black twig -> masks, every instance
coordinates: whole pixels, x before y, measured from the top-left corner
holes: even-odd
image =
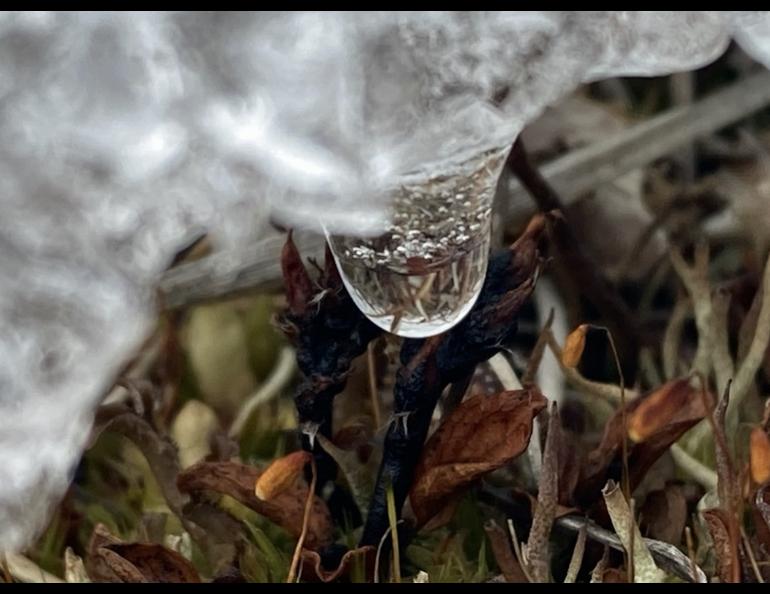
[[[324,265],[315,281],[311,279],[290,234],[283,250],[281,261],[288,304],[288,308],[278,317],[278,324],[296,348],[298,365],[305,378],[297,390],[295,399],[304,449],[313,453],[317,470],[317,493],[322,493],[327,481],[335,479],[337,470],[335,462],[313,438],[319,433],[330,439],[332,435],[332,407],[334,397],[344,389],[352,361],[365,352],[370,341],[378,336],[381,330],[367,319],[355,305],[344,287],[328,246]]]
[[[555,190],[542,175],[530,160],[521,140],[517,139],[512,148],[507,161],[507,166],[531,196],[541,211],[546,212],[558,210],[561,216],[553,218],[551,229],[551,240],[559,253],[559,257],[575,284],[581,287],[583,292],[593,305],[607,320],[613,329],[623,329],[622,333],[614,333],[628,338],[629,344],[620,345],[625,361],[635,361],[637,352],[641,345],[650,340],[637,318],[612,285],[602,274],[599,267],[585,250],[575,236],[571,227],[562,201]]]
[[[491,257],[485,281],[480,296],[468,316],[450,331],[430,338],[405,340],[400,354],[401,362],[394,391],[395,415],[385,439],[383,458],[361,543],[365,545],[376,545],[388,527],[386,500],[386,486],[392,483],[397,511],[399,515],[409,491],[435,406],[443,390],[450,384],[461,382],[482,362],[495,355],[510,344],[516,333],[518,312],[533,290],[541,262],[538,247],[545,224],[545,217],[538,215],[532,221],[524,233],[510,248],[499,251]]]

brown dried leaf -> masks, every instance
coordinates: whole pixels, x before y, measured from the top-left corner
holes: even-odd
[[[484,529],[489,539],[494,557],[499,567],[502,572],[506,582],[511,583],[528,583],[526,576],[513,552],[509,534],[504,530],[493,520],[489,520],[484,524]]]
[[[686,392],[687,398],[674,415],[661,425],[641,443],[629,444],[628,461],[630,486],[632,490],[639,485],[645,474],[664,452],[686,432],[705,417],[706,411],[699,388],[691,388],[688,378],[682,378],[668,383],[680,383],[690,387]],[[608,421],[600,444],[588,454],[585,465],[582,470],[577,492],[578,500],[587,505],[591,505],[596,499],[607,478],[613,463],[619,461],[624,433],[623,418],[623,410],[618,410]],[[626,415],[629,419],[647,399],[659,391],[655,390],[637,398],[626,405]],[[678,393],[680,388],[672,388]]]
[[[188,500],[179,490],[176,483],[176,478],[180,470],[177,448],[168,437],[160,435],[148,421],[124,405],[100,407],[97,413],[91,435],[90,441],[92,445],[103,431],[112,431],[120,434],[132,441],[140,450],[146,459],[170,510],[179,517],[183,518],[182,508]]]
[[[693,396],[693,390],[688,379],[678,379],[666,383],[645,397],[634,410],[628,412],[628,437],[639,444],[657,433],[671,421],[688,402]]]
[[[89,547],[88,572],[92,581],[115,583],[201,583],[200,577],[190,562],[178,553],[160,545],[141,543],[123,543],[109,533],[103,525],[96,525]]]
[[[134,565],[142,574],[147,582],[174,583],[200,583],[201,581],[194,567],[181,554],[156,544],[132,543],[130,544],[113,545],[108,548],[113,551]]]
[[[765,431],[761,427],[757,427],[752,430],[750,437],[750,467],[752,480],[757,484],[762,484],[770,480],[770,439]]]
[[[292,314],[300,316],[304,314],[315,292],[312,281],[303,262],[300,254],[293,240],[291,231],[289,231],[281,256],[281,262],[288,306]]]
[[[180,490],[193,496],[199,493],[208,491],[228,495],[287,530],[293,537],[298,538],[302,531],[302,521],[309,486],[303,481],[296,481],[287,489],[277,494],[269,501],[263,501],[255,496],[255,485],[262,473],[259,469],[234,462],[204,462],[191,467],[180,474],[177,480]],[[331,518],[327,507],[323,500],[314,496],[305,545],[312,550],[331,542],[333,527]]]
[[[425,524],[443,506],[450,497],[485,474],[510,462],[526,450],[531,436],[533,419],[546,405],[546,399],[536,387],[530,387],[522,390],[506,391],[490,397],[477,395],[465,400],[447,418],[427,442],[415,472],[415,478],[410,494],[410,501],[419,525]]]
[[[112,583],[146,583],[148,582],[139,570],[130,562],[122,557],[117,553],[106,548],[99,548],[92,552],[88,561],[88,573],[91,580],[95,582]]]
[[[365,570],[368,581],[372,579],[374,572],[374,567],[376,548],[371,546],[365,546],[347,551],[343,556],[337,568],[333,570],[326,570],[322,565],[320,556],[316,551],[302,550],[302,560],[303,566],[302,577],[303,581],[313,581],[313,578],[324,583],[332,582],[348,574],[352,562],[359,556],[364,557]]]
[[[585,347],[586,337],[589,327],[587,324],[581,324],[567,336],[561,355],[562,363],[565,367],[572,368],[576,367],[580,361]]]
[[[310,463],[311,455],[305,451],[296,451],[273,461],[262,473],[257,480],[255,486],[255,496],[264,501],[268,501],[289,488],[302,473],[305,465]]]
[[[737,541],[730,536],[730,519],[724,510],[716,508],[701,512],[708,527],[714,546],[715,555],[717,563],[717,571],[722,583],[740,583],[740,564]]]

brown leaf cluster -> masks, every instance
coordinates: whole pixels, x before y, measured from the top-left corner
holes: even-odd
[[[180,554],[158,544],[142,543],[124,543],[110,534],[103,525],[97,525],[91,539],[87,564],[87,571],[92,581],[114,583],[201,583],[200,577],[191,563]]]
[[[628,463],[630,488],[634,489],[641,481],[651,466],[686,432],[706,416],[702,389],[691,384],[690,378],[680,378],[666,383],[626,404],[625,408],[618,409],[607,422],[601,442],[589,454],[582,470],[577,493],[578,500],[587,505],[597,499],[597,495],[609,477],[608,473],[620,460],[624,438],[628,440]],[[631,444],[632,436],[639,440]]]
[[[485,474],[510,462],[526,450],[531,436],[533,418],[546,407],[546,399],[537,388],[531,387],[526,389],[502,392],[494,396],[477,395],[467,399],[460,404],[427,441],[415,473],[415,477],[410,494],[410,501],[419,524],[424,524],[458,492]]]

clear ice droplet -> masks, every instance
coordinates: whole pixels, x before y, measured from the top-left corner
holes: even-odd
[[[385,233],[375,238],[332,235],[328,237],[345,285],[357,306],[371,321],[385,330],[404,337],[417,338],[435,335],[451,328],[462,320],[477,300],[485,278],[490,244],[492,203],[499,175],[508,152],[508,147],[488,150],[454,168],[448,173],[406,176],[392,193],[393,212],[391,222]]]

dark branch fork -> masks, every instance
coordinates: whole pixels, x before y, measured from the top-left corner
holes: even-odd
[[[377,545],[388,526],[386,491],[391,484],[399,514],[410,489],[415,468],[428,432],[433,411],[446,386],[464,381],[476,366],[507,347],[515,336],[518,312],[534,288],[541,262],[538,246],[545,227],[546,216],[536,215],[514,245],[492,255],[481,294],[468,316],[450,331],[427,339],[405,339],[401,351],[401,364],[394,389],[394,417],[385,439],[383,457],[361,544]],[[317,284],[311,280],[289,235],[282,256],[282,264],[289,307],[280,319],[281,326],[296,346],[298,363],[306,379],[298,389],[296,400],[304,447],[315,454],[319,475],[319,489],[337,473],[334,463],[312,439],[316,432],[331,436],[332,401],[335,395],[342,391],[352,360],[364,352],[368,343],[382,332],[360,313],[345,290],[329,250]]]
[[[323,267],[316,265],[319,270],[318,280],[314,283],[302,261],[290,233],[282,253],[281,262],[289,308],[278,318],[279,325],[296,347],[298,366],[305,378],[298,388],[295,399],[302,435],[303,447],[314,454],[317,468],[317,492],[322,493],[328,481],[336,478],[336,466],[333,460],[314,439],[317,433],[332,439],[332,406],[334,397],[344,389],[352,361],[365,352],[370,341],[379,336],[381,330],[367,319],[353,303],[343,284],[328,246]]]
[[[386,436],[383,456],[361,543],[365,545],[377,545],[388,526],[386,494],[388,486],[392,486],[397,511],[403,506],[412,483],[413,475],[429,428],[433,410],[444,389],[451,384],[463,381],[479,364],[493,356],[510,344],[517,331],[517,314],[534,288],[540,263],[537,246],[545,224],[544,216],[536,216],[524,233],[509,249],[501,250],[491,257],[484,285],[476,303],[466,318],[448,332],[426,339],[406,339],[401,349],[401,364],[394,390],[394,419]]]

